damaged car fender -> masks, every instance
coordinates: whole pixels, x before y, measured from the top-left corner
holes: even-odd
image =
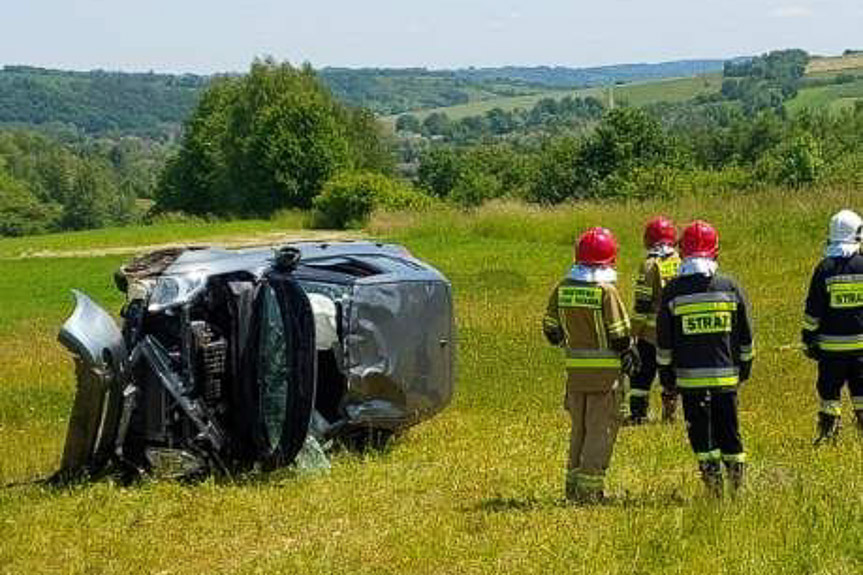
[[[70,418],[64,450],[58,475],[67,479],[94,473],[103,467],[112,456],[122,409],[127,350],[121,331],[111,316],[80,291],[73,290],[75,301],[74,311],[61,329],[58,339],[74,356],[77,380],[77,390]]]

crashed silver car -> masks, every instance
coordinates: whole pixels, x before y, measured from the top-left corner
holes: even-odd
[[[443,275],[399,246],[366,242],[298,243],[283,246],[237,250],[192,248],[163,250],[137,258],[117,271],[115,282],[126,295],[121,325],[83,293],[75,291],[76,306],[58,338],[75,357],[78,385],[60,469],[55,479],[62,481],[116,472],[130,478],[163,469],[178,477],[237,473],[257,469],[270,470],[291,464],[311,437],[322,443],[330,439],[396,433],[436,414],[448,404],[454,391],[454,330],[451,285]]]

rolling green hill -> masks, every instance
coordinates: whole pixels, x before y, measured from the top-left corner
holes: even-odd
[[[56,132],[103,136],[133,135],[164,139],[175,136],[196,102],[201,89],[211,80],[210,76],[95,71],[85,72],[53,70],[24,66],[6,66],[0,70],[0,126],[35,127]],[[721,69],[721,60],[695,60],[650,64],[623,65],[580,69],[561,67],[513,67],[449,70],[324,68],[318,72],[337,97],[350,105],[365,107],[380,115],[397,114],[412,110],[466,105],[488,110],[482,102],[495,102],[492,106],[528,106],[542,98],[578,87],[662,79]]]
[[[49,128],[53,130],[94,135],[119,134],[165,138],[178,133],[180,125],[190,113],[197,101],[200,90],[207,82],[206,78],[192,75],[136,74],[97,71],[89,72],[66,72],[19,66],[7,66],[0,71],[0,125]]]
[[[852,82],[815,87],[801,89],[796,97],[787,103],[788,108],[793,111],[797,111],[808,108],[837,110],[854,107],[857,102],[863,101],[863,73],[858,79]]]
[[[822,58],[814,58],[807,67],[806,78],[810,80],[815,80],[814,85],[809,86],[805,85],[794,99],[790,100],[787,105],[790,110],[797,111],[808,108],[838,110],[850,108],[863,100],[863,54],[851,54],[838,57]],[[823,82],[832,82],[825,85],[818,85]]]
[[[607,103],[611,93],[617,102],[624,102],[634,106],[643,106],[659,102],[678,102],[688,100],[702,94],[718,93],[722,80],[719,73],[696,77],[668,79],[620,85],[612,87],[597,87],[573,90],[547,90],[528,95],[509,97],[505,96],[485,99],[464,104],[416,111],[412,113],[420,119],[436,112],[446,113],[452,120],[456,120],[485,113],[495,108],[499,108],[507,111],[519,108],[530,108],[544,98],[560,99],[566,96],[580,97],[593,96]],[[392,124],[399,115],[392,115],[383,119]]]

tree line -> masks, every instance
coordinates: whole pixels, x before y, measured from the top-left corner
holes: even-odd
[[[84,140],[65,143],[38,133],[16,130],[0,132],[0,236],[17,236],[55,231],[78,230],[139,222],[144,214],[138,203],[141,199],[151,198],[168,149],[155,143],[135,138],[116,140]]]
[[[546,133],[580,128],[599,119],[604,111],[604,105],[600,100],[592,96],[578,97],[568,95],[560,99],[544,98],[540,100],[529,109],[519,108],[508,110],[497,107],[482,114],[469,116],[456,120],[451,120],[445,112],[434,112],[426,116],[422,121],[414,114],[403,114],[396,119],[396,131],[405,134],[418,134],[429,138],[438,137],[445,140],[461,144],[475,142],[488,138],[535,131]]]

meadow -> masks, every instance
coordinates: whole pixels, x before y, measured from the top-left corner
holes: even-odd
[[[637,107],[659,102],[680,102],[688,100],[700,94],[707,94],[718,92],[721,86],[721,77],[718,73],[694,77],[638,82],[617,86],[613,89],[615,99]],[[538,92],[534,94],[513,96],[501,96],[475,100],[465,104],[411,112],[421,120],[433,113],[438,112],[446,113],[452,121],[471,116],[481,115],[495,108],[510,111],[518,108],[529,109],[545,98],[559,100],[566,96],[581,97],[593,96],[605,102],[608,98],[608,89],[604,87],[577,89],[552,89]],[[394,125],[397,115],[383,118]]]
[[[453,404],[442,415],[407,432],[382,453],[335,455],[330,473],[298,476],[286,470],[268,477],[234,482],[211,479],[193,486],[151,481],[125,488],[107,481],[57,490],[28,485],[0,489],[0,573],[548,573],[859,574],[863,569],[863,441],[851,426],[847,398],[845,428],[836,447],[812,448],[815,416],[814,367],[794,347],[799,337],[802,302],[811,269],[818,260],[830,214],[841,207],[860,207],[856,191],[811,190],[623,204],[585,204],[549,209],[495,203],[472,213],[443,210],[430,214],[379,215],[367,226],[368,235],[402,243],[418,256],[438,266],[454,282],[459,334],[459,386]],[[621,285],[627,300],[641,249],[642,223],[659,212],[683,222],[699,216],[714,222],[721,234],[721,268],[740,279],[754,304],[758,354],[752,379],[742,391],[742,428],[752,462],[748,490],[738,501],[714,501],[704,497],[682,423],[622,429],[609,476],[610,504],[588,507],[569,506],[562,498],[568,424],[563,405],[563,359],[541,336],[541,320],[549,291],[570,263],[572,239],[590,224],[612,227],[621,242]],[[115,311],[122,302],[110,274],[127,257],[108,250],[161,242],[240,238],[256,233],[255,224],[202,224],[196,228],[126,230],[0,242],[0,484],[49,473],[57,464],[74,387],[72,362],[53,339],[71,305],[68,289],[78,286]],[[285,223],[261,222],[266,233],[303,234]],[[91,244],[110,255],[80,253]],[[47,249],[52,257],[21,257]]]
[[[857,102],[863,100],[863,78],[844,84],[837,84],[801,89],[796,97],[787,102],[790,111],[794,112],[804,109],[821,109],[836,112],[848,108],[853,108]]]

